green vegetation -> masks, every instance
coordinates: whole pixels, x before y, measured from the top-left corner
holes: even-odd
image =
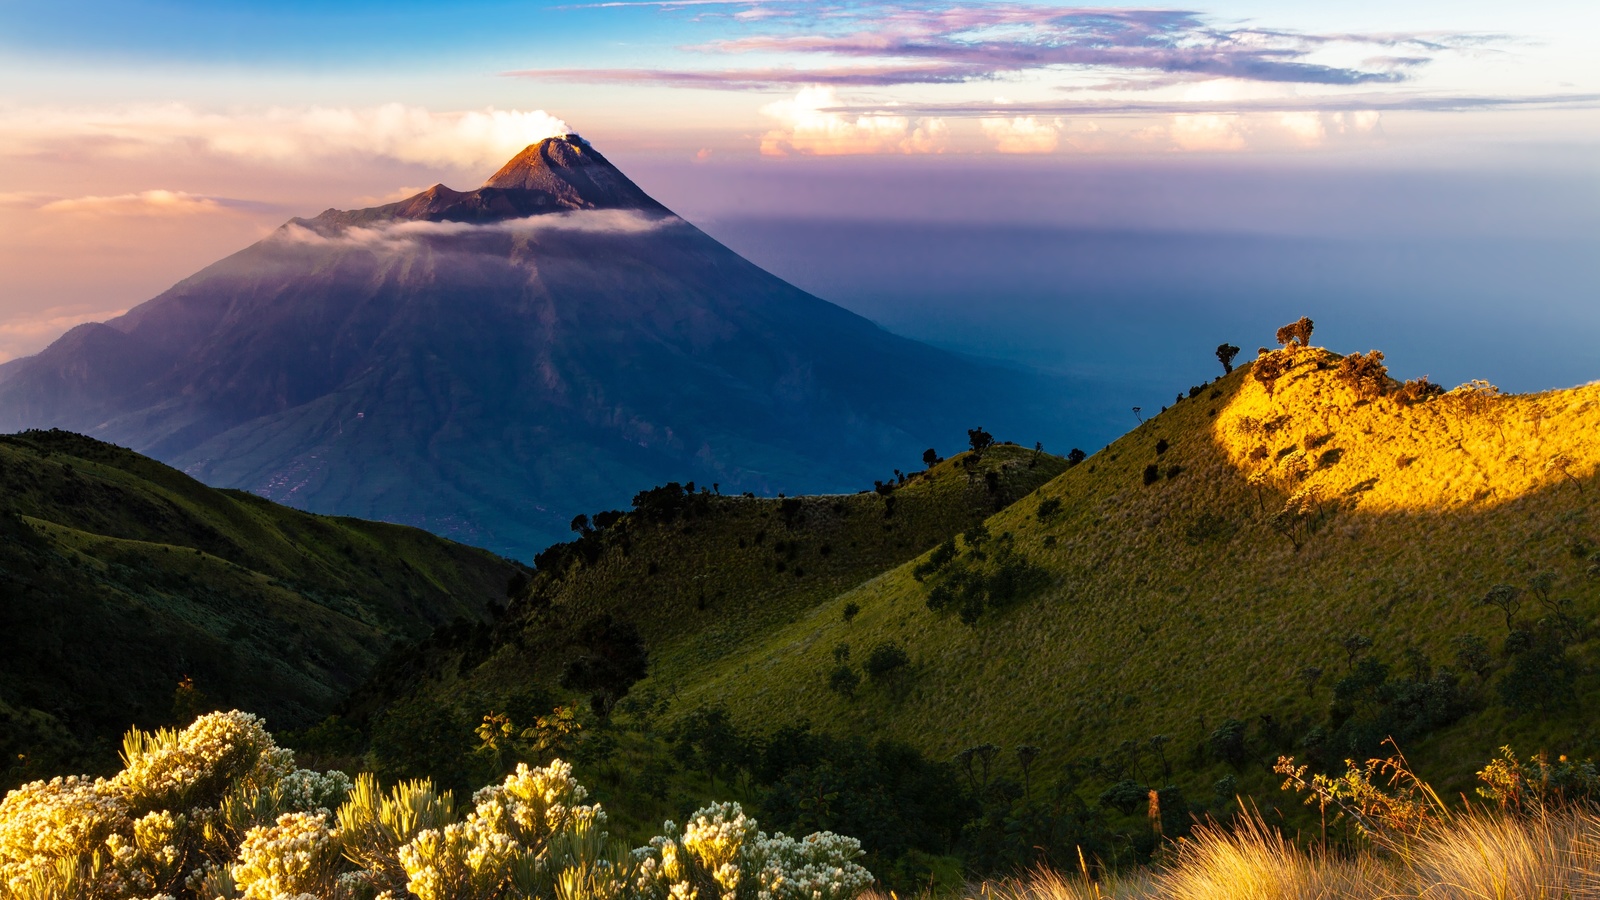
[[[1324,871],[1261,822],[1320,836],[1322,853],[1356,851],[1377,839],[1343,801],[1411,814],[1374,787],[1386,769],[1358,764],[1404,745],[1412,788],[1426,775],[1444,797],[1486,786],[1505,807],[1546,802],[1504,798],[1537,778],[1574,802],[1592,803],[1595,782],[1588,764],[1500,761],[1479,773],[1474,763],[1501,743],[1600,754],[1589,708],[1600,693],[1600,527],[1590,502],[1600,466],[1600,385],[1515,397],[1478,381],[1453,390],[1389,379],[1381,352],[1340,356],[1308,345],[1313,323],[1303,319],[1280,331],[1282,347],[1188,393],[1097,455],[1061,459],[969,430],[971,450],[853,495],[759,499],[674,483],[639,492],[630,508],[574,518],[575,540],[543,551],[493,622],[459,620],[386,657],[333,717],[291,736],[306,759],[372,769],[385,783],[425,777],[456,793],[505,778],[514,762],[567,758],[608,810],[613,833],[638,842],[711,800],[734,798],[785,830],[833,829],[859,838],[868,868],[897,892],[1043,864],[1089,870],[1171,858],[1176,836]],[[1288,801],[1277,790],[1286,777],[1313,792],[1312,807]],[[186,686],[173,705],[204,710]],[[1395,886],[1416,873],[1390,867]]]
[[[66,432],[30,432],[0,438],[0,649],[0,752],[5,760],[3,786],[69,767],[101,770],[115,760],[114,741],[130,724],[152,727],[186,720],[217,705],[249,707],[285,727],[305,727],[325,717],[395,640],[414,640],[452,620],[484,622],[520,567],[509,561],[405,527],[304,514],[241,492],[213,490],[166,466],[120,448]]]

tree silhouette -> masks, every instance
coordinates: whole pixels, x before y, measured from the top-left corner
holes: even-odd
[[[1521,590],[1511,585],[1505,584],[1495,584],[1479,601],[1481,605],[1490,606],[1501,610],[1504,614],[1506,626],[1509,631],[1513,629],[1515,616],[1520,606]]]
[[[1240,347],[1227,343],[1223,343],[1218,346],[1215,352],[1216,357],[1224,368],[1225,374],[1233,371],[1233,361],[1240,351]]]
[[[993,436],[981,427],[968,430],[969,443],[974,454],[980,455],[995,443]]]
[[[922,454],[922,461],[926,467],[931,468],[942,461],[934,448],[929,448]]]

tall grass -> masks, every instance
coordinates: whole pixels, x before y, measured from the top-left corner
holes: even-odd
[[[977,900],[1577,900],[1600,897],[1600,818],[1591,812],[1566,812],[1520,817],[1477,811],[1458,815],[1413,844],[1406,858],[1366,851],[1348,857],[1300,847],[1252,814],[1229,829],[1212,825],[1197,829],[1192,837],[1177,844],[1171,862],[1157,869],[1095,881],[1084,871],[1066,873],[1045,868],[1017,878],[985,884],[969,893]]]

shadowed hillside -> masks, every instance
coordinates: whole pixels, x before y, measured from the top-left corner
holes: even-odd
[[[405,527],[306,515],[241,492],[213,490],[165,466],[118,447],[65,432],[32,432],[0,437],[0,748],[21,770],[7,773],[6,782],[64,762],[100,766],[115,758],[107,745],[131,725],[168,724],[214,704],[245,706],[286,727],[302,727],[323,717],[396,639],[413,639],[453,619],[484,620],[520,567],[509,561]],[[199,693],[178,692],[186,678]]]

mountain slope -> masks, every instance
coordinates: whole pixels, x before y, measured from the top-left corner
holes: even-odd
[[[1054,439],[1072,413],[1060,390],[1032,376],[966,360],[901,338],[769,275],[658,205],[580,138],[570,135],[531,147],[474,192],[435,187],[400,203],[291,221],[265,240],[217,263],[114,321],[80,326],[35,357],[10,366],[0,387],[0,428],[64,427],[114,441],[166,461],[211,484],[242,488],[303,508],[411,524],[522,557],[566,534],[566,522],[578,511],[620,504],[642,484],[692,480],[763,493],[847,490],[973,425]]]
[[[673,484],[639,494],[631,512],[598,515],[585,537],[539,554],[538,569],[485,641],[435,638],[388,661],[349,704],[356,717],[406,722],[443,715],[456,720],[450,730],[465,735],[484,713],[566,693],[559,684],[570,664],[600,650],[585,634],[595,622],[618,621],[638,631],[655,685],[666,693],[688,688],[747,647],[855,586],[978,523],[995,510],[1017,501],[1067,468],[1065,459],[1011,445],[996,445],[982,455],[962,454],[877,492],[775,499],[718,495]],[[389,774],[417,775],[427,769],[400,769]],[[379,722],[377,731],[404,734]]]
[[[112,758],[107,746],[133,723],[146,726],[174,721],[175,690],[186,677],[212,703],[250,708],[282,727],[302,727],[324,716],[395,640],[414,639],[453,619],[484,620],[520,567],[507,560],[400,526],[306,515],[244,493],[212,490],[172,469],[123,449],[66,432],[32,432],[0,437],[0,714],[0,749],[30,772],[69,760],[97,765]]]
[[[991,538],[919,581],[910,563],[845,593],[683,682],[680,709],[723,704],[748,728],[803,718],[848,731],[897,735],[939,755],[984,742],[1041,746],[1043,768],[1164,735],[1192,773],[1210,768],[1220,726],[1232,719],[1250,758],[1269,763],[1276,753],[1307,755],[1327,766],[1371,751],[1389,733],[1464,784],[1468,766],[1501,742],[1591,755],[1600,749],[1586,717],[1600,691],[1600,553],[1600,475],[1600,385],[1507,397],[1480,383],[1409,403],[1398,385],[1384,384],[1384,397],[1365,396],[1338,375],[1342,357],[1312,348],[1272,353],[1164,412],[986,523]],[[900,693],[852,701],[820,689],[842,641],[858,646],[889,640],[907,647],[913,664]],[[982,596],[1006,552],[1047,573],[1031,594],[1002,604]],[[980,614],[967,625],[957,611],[974,594]],[[850,602],[862,610],[850,623],[838,614]],[[1511,597],[1511,611],[1484,599]]]

